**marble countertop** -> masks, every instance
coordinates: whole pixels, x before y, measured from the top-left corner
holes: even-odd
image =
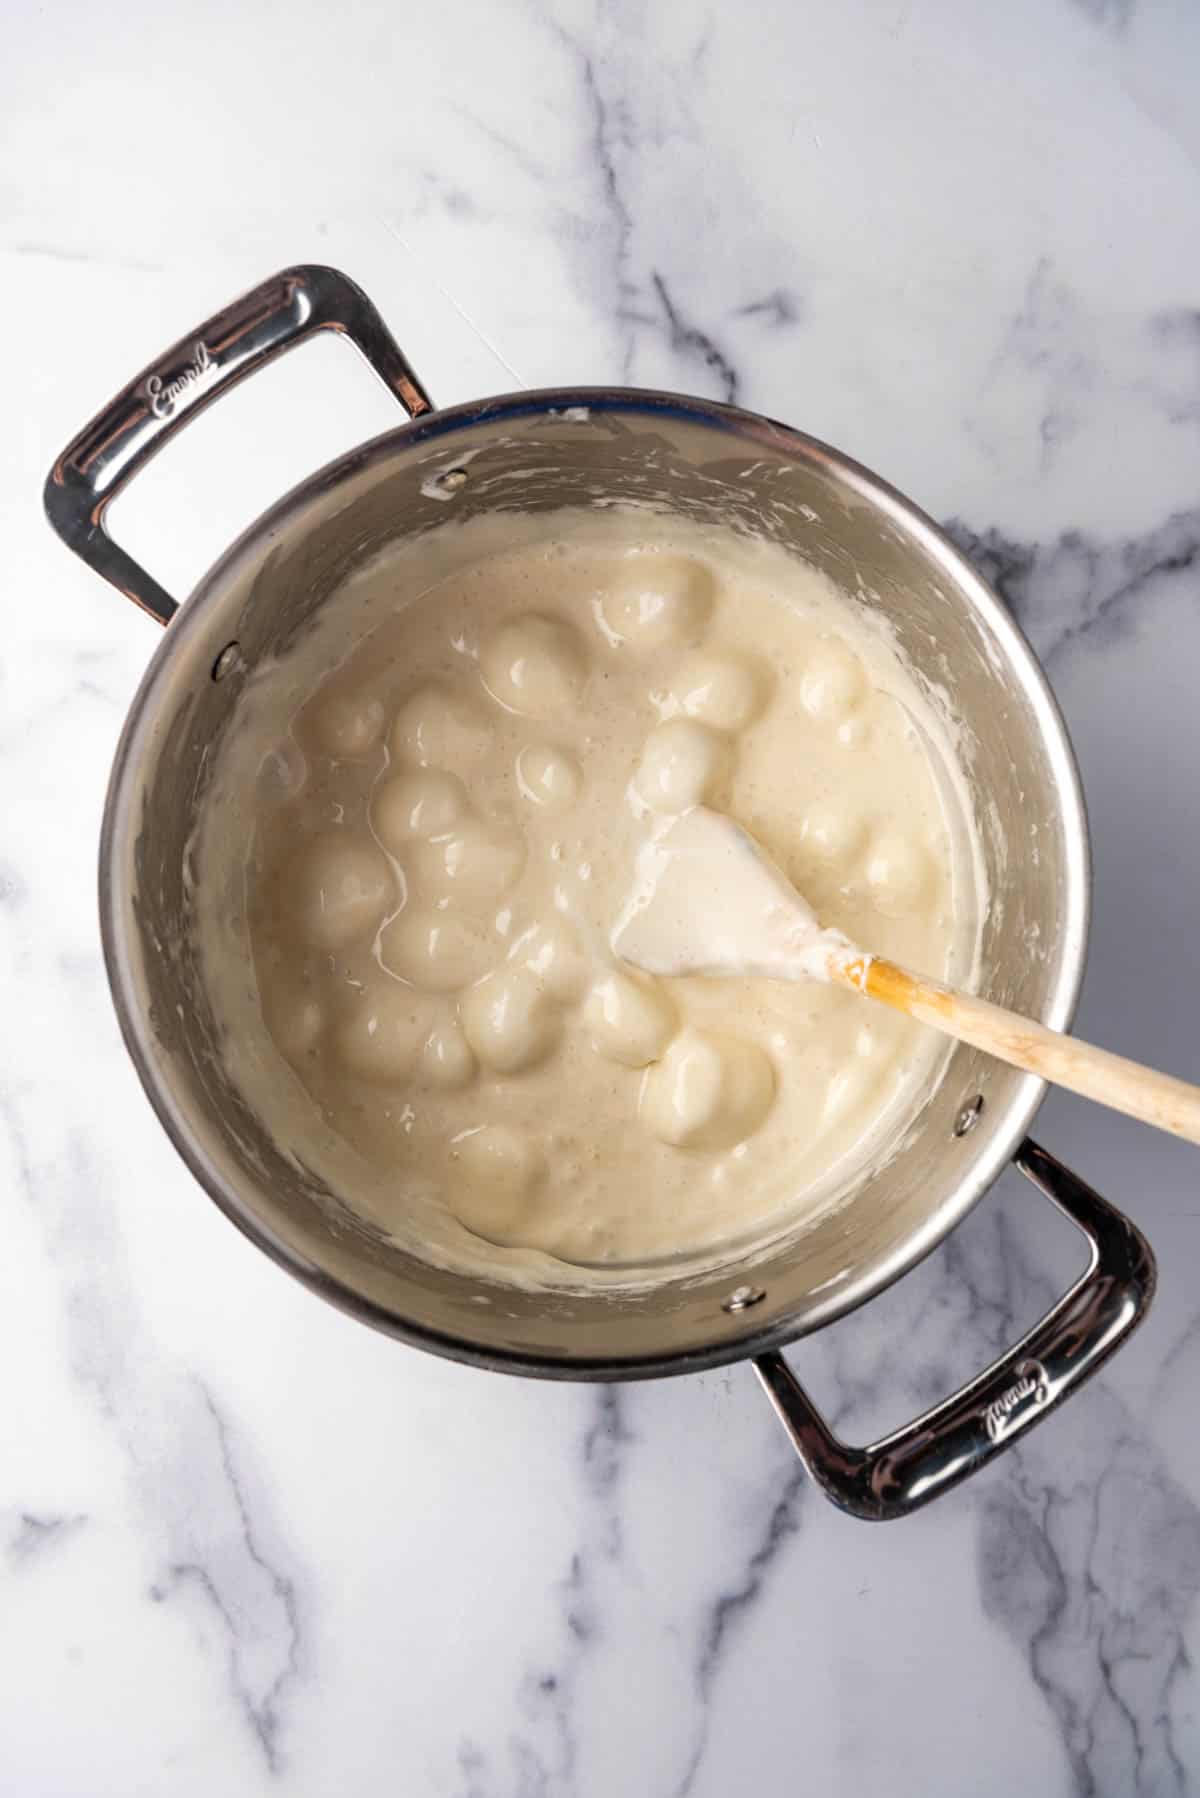
[[[1195,1151],[1064,1097],[1045,1104],[1038,1136],[1136,1219],[1158,1251],[1161,1289],[1143,1330],[1083,1393],[975,1481],[906,1523],[871,1527],[842,1518],[809,1486],[746,1368],[629,1388],[546,1386],[454,1367],[390,1343],[323,1306],[252,1250],[196,1189],[156,1125],[122,1050],[101,971],[94,896],[97,829],[110,756],[156,630],[61,549],[40,517],[42,475],[75,428],[157,350],[272,269],[300,259],[338,263],[369,289],[439,402],[522,385],[623,380],[724,396],[788,420],[866,460],[946,522],[1013,608],[1046,663],[1078,747],[1094,830],[1097,905],[1081,1031],[1197,1080],[1195,917],[1200,876],[1200,235],[1200,15],[1183,0],[1016,0],[1009,7],[887,0],[729,6],[625,0],[266,6],[16,4],[0,72],[1,512],[7,608],[0,672],[0,1163],[6,1247],[0,1261],[0,1790],[30,1798],[371,1794],[495,1798],[890,1792],[900,1798],[1200,1792],[1200,1164]],[[793,1361],[848,1439],[900,1422],[978,1368],[1041,1312],[1078,1267],[1079,1241],[1012,1175],[921,1268],[862,1312],[795,1349]],[[323,343],[241,389],[170,450],[113,513],[121,538],[181,594],[235,530],[301,474],[396,416],[364,367]]]

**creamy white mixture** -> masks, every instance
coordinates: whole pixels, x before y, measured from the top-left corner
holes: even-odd
[[[556,1264],[626,1275],[672,1257],[712,1259],[788,1229],[834,1199],[894,1145],[935,1082],[946,1051],[929,1032],[828,985],[645,976],[615,958],[610,935],[634,887],[638,852],[665,819],[701,802],[744,823],[830,926],[918,971],[961,980],[973,965],[981,901],[971,820],[946,726],[875,620],[783,550],[644,512],[475,520],[396,551],[348,583],[300,644],[249,684],[221,758],[198,841],[200,947],[234,1075],[284,1146],[409,1247],[502,1276],[553,1278]]]

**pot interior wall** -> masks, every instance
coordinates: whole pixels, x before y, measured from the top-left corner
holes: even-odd
[[[983,938],[981,991],[1031,1014],[1062,1023],[1074,998],[1086,876],[1075,814],[1059,807],[1064,785],[1073,798],[1068,751],[1021,650],[984,616],[974,578],[903,504],[808,441],[758,420],[690,412],[686,404],[564,396],[563,409],[548,413],[535,396],[438,416],[364,448],[282,501],[206,578],[161,644],[125,733],[110,796],[103,900],[109,961],[128,1039],[163,1120],[210,1191],[248,1233],[329,1295],[403,1335],[495,1361],[540,1361],[544,1372],[652,1371],[669,1357],[690,1366],[811,1329],[886,1283],[956,1223],[1010,1152],[1038,1095],[1036,1084],[962,1047],[899,1154],[852,1198],[782,1245],[702,1278],[680,1277],[628,1297],[528,1293],[466,1281],[412,1260],[362,1224],[272,1142],[224,1073],[218,1033],[191,948],[185,868],[188,835],[242,680],[211,678],[218,652],[236,638],[246,666],[287,645],[351,570],[394,539],[490,508],[541,510],[635,500],[778,539],[887,614],[915,668],[945,691],[963,732],[993,899]],[[728,1314],[721,1302],[745,1281],[766,1292],[752,1311]],[[953,1132],[960,1109],[979,1095],[985,1103],[977,1128],[963,1138]],[[463,483],[439,483],[439,473],[462,468]]]

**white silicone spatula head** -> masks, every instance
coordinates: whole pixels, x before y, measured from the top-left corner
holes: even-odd
[[[838,932],[822,928],[811,907],[751,836],[727,817],[697,806],[666,825],[638,853],[631,893],[611,936],[615,954],[654,975],[762,976],[790,980],[812,977],[833,981],[875,999],[1020,1068],[1194,1142],[1200,1142],[1200,1088],[1086,1044],[983,1000],[954,990],[857,948]]]
[[[700,805],[675,818],[642,846],[636,859],[631,892],[612,932],[611,944],[616,955],[650,973],[666,977],[693,974],[781,978],[829,977],[825,963],[830,950],[851,947],[839,933],[822,930],[813,909],[750,835],[729,818]]]

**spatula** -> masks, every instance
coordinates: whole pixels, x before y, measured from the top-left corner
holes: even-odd
[[[848,941],[840,932],[822,928],[812,908],[751,835],[727,817],[698,805],[664,825],[639,851],[632,893],[612,933],[612,949],[621,959],[654,975],[762,976],[786,980],[813,978],[829,981],[876,1000],[1021,1069],[1192,1142],[1200,1144],[1200,1088],[1085,1043],[1004,1008],[913,973]]]

